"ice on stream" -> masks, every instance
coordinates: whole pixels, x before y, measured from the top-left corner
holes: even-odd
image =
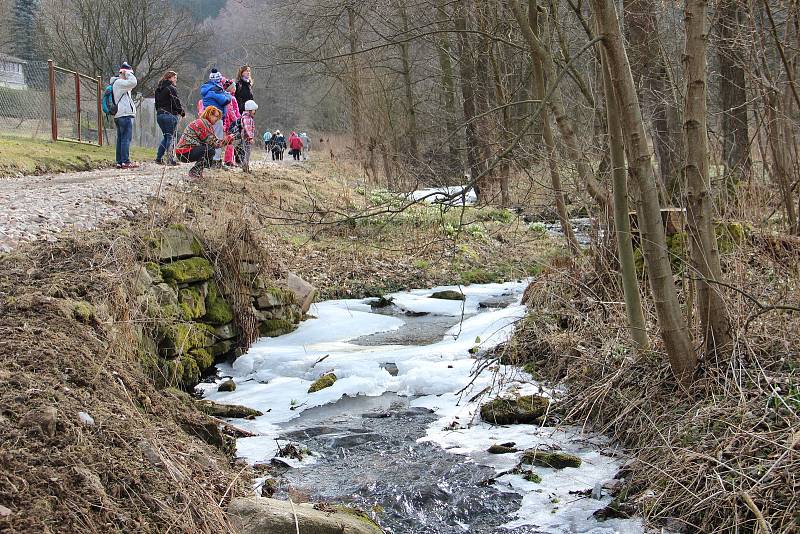
[[[231,366],[220,368],[221,375],[231,375],[237,384],[235,392],[216,392],[216,384],[201,384],[207,398],[221,403],[240,404],[265,412],[253,420],[237,420],[236,425],[260,435],[237,440],[237,454],[252,463],[268,461],[277,453],[275,438],[282,432],[279,425],[298,417],[309,408],[335,403],[343,396],[379,396],[389,392],[414,398],[411,405],[433,409],[438,418],[421,440],[434,442],[449,452],[464,455],[466,461],[494,468],[498,474],[517,465],[520,454],[492,455],[485,452],[492,444],[511,441],[520,449],[555,446],[582,458],[582,467],[561,469],[533,468],[543,479],[539,484],[524,481],[519,475],[503,475],[494,482],[497,489],[522,494],[522,505],[506,528],[534,525],[549,533],[643,533],[640,520],[616,520],[599,523],[592,518],[592,513],[610,502],[610,496],[598,500],[569,493],[594,488],[613,478],[621,463],[611,455],[599,453],[607,444],[598,436],[582,433],[578,429],[517,425],[498,427],[482,422],[477,414],[482,397],[468,401],[486,388],[518,389],[523,394],[539,389],[516,369],[501,367],[498,374],[486,371],[476,378],[472,376],[477,361],[469,351],[474,347],[489,348],[509,338],[515,322],[524,316],[525,308],[520,301],[526,282],[444,287],[391,294],[395,304],[407,312],[466,317],[447,331],[441,341],[425,346],[388,345],[366,346],[353,343],[359,337],[401,328],[404,319],[372,312],[367,300],[330,300],[314,305],[310,313],[317,318],[304,321],[293,334],[260,340]],[[516,301],[507,308],[479,310],[480,301],[511,294],[516,295]],[[314,380],[333,370],[338,378],[333,386],[311,394],[306,392]],[[448,289],[464,291],[465,301],[449,301],[428,298],[433,292]],[[393,362],[399,371],[393,377],[383,366]],[[496,382],[500,376],[505,377],[501,386]]]

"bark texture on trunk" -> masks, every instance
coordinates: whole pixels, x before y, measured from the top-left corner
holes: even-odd
[[[737,30],[744,25],[744,14],[741,2],[737,0],[719,0],[717,5],[718,25],[717,55],[720,69],[720,85],[719,94],[722,111],[722,140],[723,160],[726,166],[725,179],[722,190],[725,199],[735,192],[736,184],[747,177],[751,173],[750,142],[748,130],[748,108],[745,76],[743,47]]]
[[[451,56],[451,49],[448,34],[440,33],[438,39],[438,57],[441,74],[442,94],[446,117],[445,121],[448,139],[449,154],[453,164],[461,164],[459,140],[459,130],[456,106],[457,100]],[[445,0],[437,0],[437,15],[440,20],[440,28],[444,30],[449,29],[448,21],[450,17],[447,12]]]
[[[665,233],[660,214],[660,207],[656,182],[638,99],[622,37],[615,5],[609,0],[590,0],[606,56],[612,83],[619,108],[631,178],[638,188],[639,198],[637,209],[643,252],[660,331],[672,370],[679,382],[685,385],[691,383],[697,362],[697,356],[691,344],[687,325],[682,315],[667,250]]]
[[[686,152],[686,187],[687,229],[689,234],[691,263],[699,278],[696,282],[696,304],[707,354],[723,356],[732,350],[731,327],[726,307],[718,287],[713,282],[722,280],[722,271],[712,215],[712,202],[709,179],[709,156],[707,126],[707,35],[706,27],[707,0],[686,0],[685,9],[686,42],[684,53],[684,67],[687,83],[684,129]]]
[[[408,143],[409,150],[409,154],[415,161],[419,161],[420,157],[418,140],[419,134],[417,128],[416,107],[414,98],[412,70],[410,52],[410,45],[408,41],[404,41],[399,45],[400,51],[405,101],[406,125],[406,131],[405,138]],[[407,34],[409,30],[408,18],[405,0],[398,0],[397,6],[404,34]]]
[[[349,59],[350,72],[349,89],[351,104],[351,120],[353,132],[355,157],[360,159],[362,151],[361,141],[363,136],[361,107],[362,105],[362,95],[360,83],[358,60],[357,52],[359,48],[359,44],[358,31],[356,27],[356,15],[354,7],[348,5],[346,9],[348,20],[348,38],[351,57]]]
[[[652,113],[651,134],[659,169],[665,200],[677,205],[680,201],[683,158],[682,149],[681,114],[658,41],[658,26],[656,18],[658,7],[655,0],[624,0],[624,19],[629,42],[629,56],[633,79],[638,84],[642,105]]]
[[[627,175],[625,162],[624,143],[618,108],[606,60],[603,56],[602,64],[608,131],[608,142],[612,172],[614,221],[623,289],[630,334],[638,353],[642,354],[650,350],[650,344],[640,296],[635,264],[628,205]]]

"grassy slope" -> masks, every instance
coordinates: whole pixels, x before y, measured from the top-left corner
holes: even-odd
[[[115,155],[113,146],[98,147],[89,145],[67,142],[60,142],[54,143],[48,140],[25,137],[5,136],[0,136],[0,177],[20,174],[41,174],[51,172],[61,172],[87,170],[104,167],[114,163]],[[141,161],[152,159],[155,153],[154,149],[132,148],[132,159]]]

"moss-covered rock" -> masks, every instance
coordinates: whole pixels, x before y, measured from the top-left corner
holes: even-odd
[[[255,296],[256,306],[257,309],[266,309],[291,304],[295,304],[295,294],[288,289],[274,286],[261,288]]]
[[[209,351],[213,357],[215,359],[219,358],[224,355],[230,352],[234,347],[233,341],[229,340],[224,340],[213,344],[209,349]]]
[[[234,318],[233,309],[222,294],[216,282],[210,281],[208,285],[205,303],[206,313],[203,319],[206,322],[213,325],[224,325],[232,322]]]
[[[219,384],[217,390],[220,392],[230,392],[235,391],[236,387],[236,383],[231,379],[228,379]]]
[[[523,479],[529,482],[536,483],[541,483],[542,479],[540,475],[532,471],[527,471],[521,474]]]
[[[492,444],[487,450],[488,453],[493,454],[506,454],[518,452],[519,449],[514,447],[501,444]]]
[[[183,225],[176,224],[160,230],[149,240],[149,246],[154,256],[158,259],[162,261],[187,258],[193,256],[198,256],[203,253],[203,249],[202,245],[197,237]]]
[[[153,262],[145,262],[144,267],[153,284],[163,283],[163,278],[161,274],[160,267],[157,263]]]
[[[206,400],[200,400],[195,402],[200,410],[209,415],[224,418],[236,418],[251,419],[263,415],[262,412],[244,406],[236,405],[221,404]]]
[[[214,357],[209,351],[204,348],[195,348],[197,349],[192,349],[189,353],[195,360],[200,370],[203,371],[211,367],[214,363]]]
[[[206,313],[205,299],[202,294],[200,286],[190,286],[179,290],[178,301],[184,319],[189,320],[197,319],[203,317]]]
[[[371,518],[367,513],[359,509],[342,505],[337,505],[335,508],[339,511],[354,517],[365,524],[372,528],[376,529],[376,532],[382,532],[381,526],[371,519]]]
[[[162,325],[159,330],[161,342],[159,344],[164,354],[169,357],[181,354],[188,354],[193,350],[207,347],[213,345],[213,327],[202,323],[190,322],[176,322]]]
[[[559,451],[528,450],[524,452],[521,461],[522,464],[528,464],[557,469],[562,469],[568,467],[580,467],[581,463],[581,459],[575,455]]]
[[[441,291],[437,291],[430,295],[430,298],[436,299],[449,300],[457,300],[461,301],[465,300],[464,294],[458,291],[452,290],[445,290]]]
[[[541,424],[551,401],[545,397],[534,395],[528,395],[515,398],[497,398],[481,406],[480,413],[482,419],[492,424],[504,425],[517,423],[526,424],[536,423]]]
[[[297,326],[293,323],[284,319],[270,319],[262,322],[259,326],[259,332],[261,336],[268,337],[275,337],[292,332]]]
[[[214,274],[214,267],[207,259],[200,257],[192,257],[187,259],[179,260],[161,266],[161,272],[165,281],[180,284],[185,284],[210,280]]]
[[[83,323],[89,323],[94,321],[96,313],[95,307],[85,301],[76,301],[72,303],[72,314],[75,319]]]
[[[743,224],[739,222],[718,222],[715,226],[715,232],[718,244],[719,251],[722,253],[729,253],[734,250],[746,240],[748,232],[748,228]]]
[[[200,378],[201,374],[200,370],[194,357],[188,354],[182,354],[175,358],[161,359],[160,363],[163,385],[172,386],[187,389],[197,384]]]
[[[332,386],[336,382],[337,378],[334,373],[327,373],[312,383],[308,390],[308,393],[313,393]]]

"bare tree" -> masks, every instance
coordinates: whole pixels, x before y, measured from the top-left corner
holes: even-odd
[[[102,75],[115,72],[118,64],[125,60],[136,69],[140,90],[149,88],[165,70],[180,66],[189,52],[195,48],[204,46],[208,35],[201,25],[186,15],[173,10],[168,3],[157,0],[117,0],[110,2],[99,0],[46,0],[42,3],[39,25],[45,45],[51,57],[63,66],[94,75]]]

